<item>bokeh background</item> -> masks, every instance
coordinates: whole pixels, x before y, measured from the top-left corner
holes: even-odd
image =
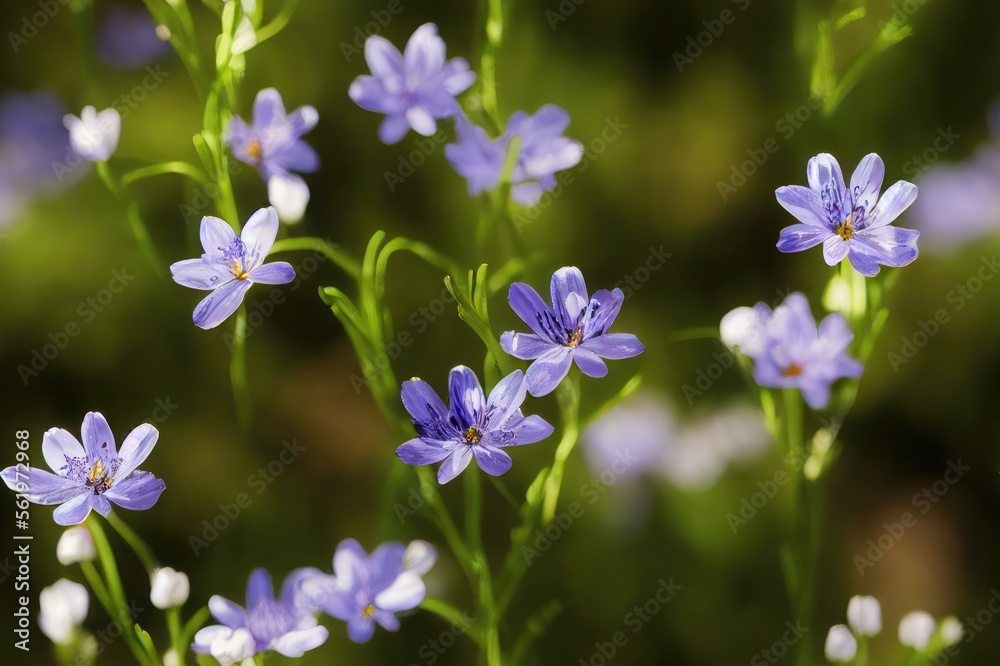
[[[813,112],[789,138],[776,124],[807,102],[815,21],[833,11],[828,2],[728,1],[546,1],[509,3],[497,78],[501,114],[556,102],[573,116],[568,134],[594,149],[594,157],[519,236],[528,250],[542,255],[526,277],[542,290],[552,269],[571,264],[582,268],[592,289],[612,286],[644,266],[652,247],[672,254],[629,298],[617,325],[640,336],[648,350],[640,359],[613,363],[608,379],[584,381],[584,409],[597,407],[639,371],[649,394],[669,403],[678,429],[692,429],[748,402],[750,393],[734,368],[689,402],[684,390],[712,365],[719,341],[674,341],[680,329],[714,325],[730,308],[802,289],[815,304],[830,273],[817,250],[789,256],[773,249],[779,229],[792,220],[773,200],[776,186],[805,182],[805,161],[817,152],[834,152],[848,172],[869,151],[884,157],[888,182],[928,175],[914,161],[945,131],[956,135],[933,167],[973,160],[992,140],[988,111],[997,92],[999,5],[992,2],[868,1],[868,16],[837,34],[836,69],[841,74],[896,10],[906,12],[914,35],[877,58],[832,117]],[[208,333],[192,326],[191,311],[200,295],[155,275],[123,227],[124,211],[87,167],[76,168],[60,184],[48,169],[27,185],[20,169],[3,166],[5,218],[0,245],[0,337],[6,465],[13,462],[15,430],[30,429],[33,459],[41,464],[41,434],[51,426],[77,431],[85,411],[103,411],[119,440],[142,420],[156,421],[162,436],[145,467],[167,481],[167,490],[153,510],[124,516],[166,563],[191,574],[193,608],[217,593],[241,601],[249,570],[263,564],[278,577],[301,565],[327,567],[337,542],[355,536],[369,549],[384,539],[442,541],[419,512],[402,520],[380,500],[396,444],[367,391],[351,384],[360,371],[343,329],[315,293],[321,285],[349,287],[347,278],[327,262],[315,266],[247,341],[254,424],[247,435],[237,425],[228,375],[227,325]],[[874,594],[882,601],[886,628],[875,644],[875,664],[898,660],[897,621],[914,608],[965,619],[985,608],[998,583],[998,399],[1000,280],[986,281],[972,298],[954,296],[999,249],[1000,209],[967,197],[960,186],[932,213],[919,260],[902,270],[887,303],[892,315],[867,368],[859,398],[841,434],[844,452],[825,483],[825,520],[814,639],[818,645],[854,594]],[[525,618],[556,599],[562,609],[524,663],[588,664],[598,643],[625,629],[629,640],[613,659],[618,664],[728,664],[749,662],[781,638],[790,615],[776,551],[787,525],[789,493],[780,493],[734,535],[726,519],[782,466],[775,448],[765,444],[695,479],[682,472],[619,481],[590,505],[581,490],[592,474],[581,451],[571,460],[563,502],[582,501],[586,512],[535,562],[502,631],[509,645]],[[368,71],[361,56],[343,51],[387,3],[356,0],[348,3],[302,2],[288,30],[249,53],[241,97],[244,115],[258,89],[275,85],[290,107],[315,104],[322,120],[308,138],[324,163],[308,180],[313,196],[305,222],[288,233],[325,237],[358,255],[375,229],[426,241],[471,267],[505,258],[500,240],[478,257],[472,244],[478,205],[444,159],[441,144],[393,191],[384,177],[418,147],[414,133],[393,147],[376,140],[378,117],[354,106],[345,93],[352,78]],[[13,92],[47,91],[69,112],[91,102],[102,108],[143,83],[144,69],[108,66],[63,5],[23,45],[3,44],[3,90]],[[481,344],[450,308],[418,331],[409,317],[442,295],[442,274],[405,256],[390,267],[389,300],[397,326],[415,339],[394,362],[399,377],[422,376],[440,389],[452,365],[481,365]],[[197,160],[190,138],[201,127],[198,100],[176,55],[157,61],[165,77],[129,112],[112,168],[117,172],[152,161]],[[418,613],[365,646],[351,644],[341,623],[332,622],[330,643],[302,659],[302,664],[470,664],[476,659],[469,641],[460,639],[441,655],[426,647],[449,629],[430,613]],[[452,56],[465,56],[477,70],[485,2],[402,0],[403,10],[379,31],[399,46],[423,22],[436,22]],[[198,220],[180,207],[197,206],[196,191],[168,175],[135,187],[156,245],[166,262],[194,256]],[[895,521],[957,460],[972,468],[871,567],[860,574],[854,560]],[[52,556],[60,532],[46,507],[33,507],[32,593],[71,572]],[[491,557],[500,564],[514,514],[488,485],[485,534]],[[554,440],[518,450],[506,483],[517,494],[551,458]],[[431,593],[472,608],[460,571],[446,552],[429,578]],[[208,547],[195,553],[189,541],[242,491],[254,500]],[[662,578],[684,587],[635,635],[625,626],[625,615],[654,595]],[[723,200],[717,185],[772,136],[781,148]],[[72,321],[82,329],[38,374],[25,380],[18,370]],[[1000,642],[989,624],[949,664],[993,664]],[[737,17],[680,71],[674,58],[726,8]],[[942,307],[951,317],[906,364],[889,360]],[[266,204],[264,185],[248,168],[235,180],[241,217]],[[306,449],[260,492],[252,477],[293,440]],[[49,643],[36,630],[30,655],[15,652],[5,629],[0,661],[50,664]],[[19,33],[39,5],[23,0],[0,6],[2,33]],[[144,574],[121,546],[128,592],[149,610]],[[682,440],[692,456],[717,447],[734,429],[710,429]],[[98,313],[87,306],[113,279],[115,270],[135,277]],[[13,120],[3,127],[5,161],[16,167],[22,132]],[[490,307],[498,331],[519,325],[499,294]],[[216,27],[212,13],[193,8],[207,53]],[[12,578],[5,568],[1,614],[10,622]],[[594,143],[610,121],[623,129],[598,152]],[[161,641],[165,631],[156,612],[138,618]],[[556,422],[556,402],[550,396],[530,407]],[[95,602],[86,625],[95,632],[109,622]],[[968,236],[957,228],[972,205],[979,228]],[[124,645],[114,643],[104,663],[129,663]],[[461,488],[443,491],[455,512],[462,508]],[[913,209],[898,224],[919,226]],[[663,447],[679,445],[666,426]],[[98,20],[112,5],[96,2]],[[620,425],[623,446],[633,436]]]

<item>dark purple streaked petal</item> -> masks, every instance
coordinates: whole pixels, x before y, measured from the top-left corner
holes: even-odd
[[[206,262],[202,259],[188,259],[173,263],[170,267],[172,278],[176,283],[186,287],[203,290],[212,290],[224,283],[235,279],[230,271],[222,269]]]
[[[517,333],[513,331],[506,331],[501,335],[500,344],[504,351],[514,357],[523,360],[533,360],[552,347],[554,343],[535,334]]]
[[[23,495],[32,503],[44,505],[60,504],[69,500],[81,493],[89,492],[82,484],[35,467],[27,469],[11,466],[0,472],[0,477],[8,487],[15,492]],[[18,486],[23,483],[23,487]]]
[[[609,330],[619,313],[624,300],[624,295],[621,289],[616,288],[612,291],[600,290],[594,293],[591,299],[591,306],[596,301],[598,305],[597,310],[592,312],[589,308],[584,324],[583,336],[585,340],[604,334]]]
[[[115,440],[109,425],[104,416],[98,412],[89,412],[85,415],[82,427],[82,440],[88,456],[91,461],[101,458],[107,468],[117,455],[117,450]]]
[[[56,523],[62,526],[68,526],[80,524],[86,519],[92,509],[91,502],[91,498],[97,497],[91,493],[87,492],[74,497],[61,505],[53,512],[53,518]]]
[[[57,428],[52,428],[44,433],[42,448],[43,457],[51,470],[62,476],[66,475],[59,472],[67,467],[66,457],[73,458],[87,456],[84,448],[76,438],[65,429]]]
[[[371,639],[374,634],[375,628],[375,621],[370,617],[360,615],[349,620],[347,624],[348,635],[351,641],[361,644],[366,643]]]
[[[503,423],[513,414],[518,411],[526,396],[527,388],[522,370],[517,369],[502,379],[492,390],[487,401],[487,411],[490,423],[483,423],[487,428],[491,425],[498,425]]]
[[[248,277],[249,281],[256,283],[274,285],[286,284],[292,282],[295,278],[295,272],[293,267],[289,263],[281,261],[276,261],[259,266],[251,271]]]
[[[242,230],[241,239],[246,247],[247,257],[254,256],[258,262],[262,262],[270,250],[276,237],[279,225],[279,220],[276,210],[272,207],[258,209],[249,219]],[[256,266],[250,265],[248,269],[253,270]]]
[[[623,333],[610,333],[587,340],[579,347],[590,351],[603,358],[611,360],[617,360],[634,357],[644,352],[644,347],[635,335]]]
[[[532,444],[542,440],[550,436],[554,431],[554,427],[538,415],[530,415],[522,420],[515,426],[511,429],[512,438],[504,442],[504,446]]]
[[[824,259],[829,266],[837,266],[847,255],[852,241],[846,241],[836,234],[832,234],[827,237],[823,244],[823,253]]]
[[[575,329],[578,324],[580,317],[589,303],[589,296],[582,273],[577,267],[562,267],[553,274],[550,284],[550,292],[553,309],[564,328],[570,330]]]
[[[270,649],[286,657],[293,658],[301,657],[305,652],[316,648],[325,643],[329,636],[328,629],[320,625],[311,628],[292,631],[284,634],[271,643]]]
[[[144,423],[132,430],[123,442],[119,455],[121,461],[116,477],[125,478],[145,460],[155,445],[159,434],[154,426]]]
[[[125,509],[137,511],[150,509],[157,501],[165,488],[165,484],[163,480],[157,478],[149,472],[136,472],[131,476],[117,483],[102,496]]]
[[[827,191],[836,196],[841,196],[846,193],[846,188],[841,167],[833,155],[826,153],[821,153],[810,159],[807,165],[807,180],[811,189],[821,195]]]
[[[606,376],[609,372],[607,366],[601,358],[595,353],[583,347],[580,347],[573,350],[572,357],[582,372],[586,375],[595,378],[600,378]]]
[[[797,224],[782,229],[776,246],[778,250],[784,253],[792,253],[809,249],[821,243],[827,238],[832,237],[829,229],[822,229],[802,224]]]
[[[209,600],[208,607],[213,617],[224,626],[234,629],[245,628],[248,624],[248,617],[245,609],[233,602],[225,598],[218,595],[214,595]]]
[[[531,287],[524,283],[516,282],[511,284],[508,295],[508,301],[512,309],[531,329],[539,338],[560,342],[553,337],[556,332],[553,327],[553,316],[549,306],[544,303],[538,293]]]
[[[486,399],[478,378],[472,370],[465,366],[458,366],[453,368],[449,376],[449,390],[451,415],[456,421],[460,431],[464,431],[471,426],[480,426],[486,409]]]
[[[452,455],[445,460],[439,468],[437,477],[440,484],[444,484],[452,480],[466,468],[473,457],[471,447],[463,445],[456,448]]]
[[[883,161],[879,155],[872,153],[863,158],[852,175],[851,184],[851,192],[856,206],[862,206],[868,214],[876,204],[884,177],[885,169]]]
[[[818,193],[811,189],[796,185],[780,187],[775,192],[776,199],[783,208],[790,213],[800,222],[804,225],[814,228],[828,229],[830,223],[828,219],[821,199]]]
[[[899,181],[894,184],[882,195],[869,217],[868,229],[875,229],[889,224],[897,218],[916,200],[918,192],[916,185],[905,181]]]
[[[509,471],[512,465],[512,461],[509,455],[500,449],[481,445],[471,447],[476,461],[481,470],[493,476],[499,476]]]
[[[212,216],[206,216],[202,218],[200,229],[200,237],[203,248],[206,254],[214,257],[220,255],[220,248],[228,247],[237,236],[230,225],[220,218]]]
[[[529,393],[535,397],[540,397],[551,393],[568,373],[572,362],[570,351],[569,347],[555,347],[540,356],[530,366],[526,374],[526,381]]]
[[[208,330],[219,325],[235,312],[242,303],[245,295],[252,283],[248,280],[235,280],[218,288],[201,301],[196,307],[193,313],[193,321],[198,327]]]
[[[403,383],[401,390],[401,398],[404,405],[410,415],[418,433],[431,439],[446,440],[459,433],[450,422],[450,412],[438,395],[429,384],[418,378],[414,378]]]

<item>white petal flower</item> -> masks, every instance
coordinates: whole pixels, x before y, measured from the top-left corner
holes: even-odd
[[[759,354],[763,347],[765,330],[771,315],[770,309],[762,302],[753,307],[738,307],[725,314],[720,323],[720,338],[726,346],[752,358]]]
[[[52,585],[42,590],[39,597],[40,609],[38,620],[39,626],[43,633],[55,643],[64,644],[70,642],[74,631],[85,620],[89,606],[89,595],[84,586],[66,579],[60,579]]]
[[[103,162],[108,160],[117,148],[121,127],[121,117],[117,110],[110,108],[97,112],[94,106],[85,106],[79,118],[71,114],[65,116],[63,121],[70,134],[70,143],[74,151],[83,158],[92,162]]]
[[[62,565],[67,566],[77,563],[92,561],[96,556],[95,544],[89,531],[84,525],[78,525],[66,530],[59,539],[56,550],[57,559]]]
[[[166,609],[181,606],[187,601],[190,590],[189,578],[185,573],[177,571],[169,567],[156,569],[151,576],[151,587],[150,598],[154,606],[160,609]]]
[[[404,570],[413,571],[422,576],[428,572],[436,562],[437,556],[437,551],[435,547],[426,541],[416,540],[409,543],[404,553],[403,560],[403,564]]]
[[[915,611],[908,614],[901,619],[898,630],[898,636],[901,644],[919,651],[926,649],[936,629],[936,622],[931,615],[923,611]]]
[[[848,623],[857,636],[876,636],[882,631],[882,620],[880,604],[876,598],[871,596],[855,596],[850,599],[847,610]]]
[[[947,646],[951,646],[956,644],[961,641],[964,635],[964,628],[962,623],[954,616],[948,616],[942,620],[940,627],[941,635]]]
[[[270,204],[277,210],[280,220],[288,224],[298,223],[303,217],[310,198],[310,192],[308,186],[303,179],[291,174],[271,176],[268,181],[268,196]]]
[[[828,661],[835,663],[846,663],[852,661],[856,655],[857,651],[857,642],[854,636],[846,625],[836,625],[831,627],[826,638],[825,649],[825,655]]]

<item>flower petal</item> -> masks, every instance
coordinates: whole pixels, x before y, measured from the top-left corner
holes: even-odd
[[[487,401],[486,411],[489,416],[489,424],[483,424],[487,426],[503,424],[511,415],[518,411],[526,396],[527,386],[524,380],[522,371],[518,369],[512,372],[502,379],[492,390]]]
[[[252,571],[247,583],[246,592],[247,613],[251,617],[260,612],[262,606],[268,606],[270,602],[274,600],[273,582],[270,573],[262,567],[258,567]]]
[[[220,218],[212,216],[206,216],[202,218],[200,229],[200,238],[205,253],[214,257],[220,255],[221,249],[229,246],[236,235],[231,226]]]
[[[61,526],[68,526],[80,524],[86,519],[91,510],[91,498],[95,496],[91,493],[87,492],[76,496],[57,507],[53,514],[54,521]]]
[[[590,351],[605,359],[614,360],[619,360],[636,356],[644,352],[644,347],[635,335],[623,333],[609,333],[585,341],[579,348]]]
[[[401,398],[405,408],[409,413],[418,433],[431,439],[446,440],[453,434],[457,434],[454,427],[449,422],[450,412],[433,388],[423,380],[414,378],[403,383],[401,390]]]
[[[44,433],[42,447],[43,456],[50,469],[61,476],[66,476],[60,471],[67,468],[67,458],[77,458],[87,456],[84,448],[76,438],[65,429],[57,428],[52,428]]]
[[[916,185],[905,181],[898,181],[889,188],[882,196],[871,213],[867,229],[875,229],[890,224],[916,200],[918,192]]]
[[[523,360],[533,360],[552,347],[553,343],[534,334],[518,333],[511,331],[506,331],[501,335],[500,344],[504,351],[514,357]]]
[[[414,609],[422,603],[426,595],[426,587],[420,576],[416,572],[407,571],[398,575],[391,584],[375,596],[374,603],[378,608],[392,612],[398,612]]]
[[[242,303],[244,296],[252,283],[248,280],[234,280],[215,290],[200,302],[196,307],[193,313],[193,322],[199,327],[206,330],[214,328],[231,316]]]
[[[453,479],[467,467],[473,456],[469,446],[462,445],[457,447],[453,452],[442,464],[439,468],[437,477],[440,484],[445,484]]]
[[[205,290],[215,289],[223,283],[235,279],[230,271],[223,271],[200,258],[198,259],[188,259],[173,263],[170,267],[173,280],[178,284],[191,288]]]
[[[256,283],[274,285],[286,284],[292,282],[296,277],[294,269],[288,262],[278,261],[262,265],[254,269],[249,276],[249,281]]]
[[[279,225],[279,220],[277,212],[274,207],[266,207],[258,210],[252,215],[243,228],[241,235],[241,239],[245,245],[248,257],[253,256],[261,263],[269,252],[276,237]]]
[[[316,648],[325,643],[329,636],[328,628],[321,626],[317,626],[308,629],[292,631],[281,636],[270,644],[270,649],[286,657],[295,658],[301,657],[305,652]]]
[[[531,329],[537,335],[544,340],[551,340],[555,342],[561,342],[554,337],[557,333],[554,316],[548,305],[544,303],[538,293],[531,287],[524,283],[516,282],[511,284],[508,294],[508,301],[512,309]]]
[[[835,266],[841,262],[847,255],[852,241],[847,241],[835,234],[827,237],[823,244],[823,253],[826,263],[830,266]]]
[[[120,478],[124,478],[144,462],[155,445],[159,434],[156,428],[150,424],[144,423],[132,430],[126,437],[121,448],[119,455],[121,462],[116,475]]]
[[[481,426],[486,407],[486,399],[478,377],[472,370],[465,366],[457,366],[451,370],[449,377],[449,390],[451,415],[455,420],[460,431],[464,431],[471,426]]]
[[[621,289],[616,288],[612,291],[600,290],[594,293],[591,299],[591,306],[588,310],[584,323],[583,338],[587,340],[604,334],[609,330],[619,313],[624,300],[624,295]],[[594,310],[595,300],[597,305]]]
[[[116,483],[102,496],[125,509],[137,511],[150,509],[158,500],[165,488],[165,482],[148,472],[138,472],[120,482]]]
[[[526,379],[529,393],[535,397],[540,397],[551,393],[568,373],[572,362],[570,351],[569,347],[554,347],[537,358],[527,370]]]
[[[342,589],[355,589],[361,585],[367,584],[370,577],[367,554],[358,542],[354,539],[345,539],[339,543],[335,551],[333,561],[333,568],[338,585]]]
[[[855,237],[850,244],[848,256],[851,264],[858,272],[867,277],[874,277],[880,272],[880,268],[879,264],[882,257],[881,251],[871,246],[858,242]]]
[[[842,170],[839,163],[833,155],[826,153],[821,153],[810,159],[807,166],[807,178],[810,188],[820,195],[827,192],[836,197],[837,202],[843,201],[843,196],[846,192]]]
[[[477,463],[480,468],[483,471],[492,476],[499,476],[509,471],[512,465],[512,461],[509,455],[503,450],[482,445],[478,445],[471,447]]]
[[[27,469],[11,466],[0,472],[0,476],[9,489],[23,495],[32,503],[44,505],[61,504],[82,493],[86,494],[90,492],[80,483],[35,467]]]
[[[589,303],[589,296],[582,273],[578,268],[570,266],[561,268],[554,273],[551,279],[550,288],[553,309],[565,329],[571,330],[576,328],[581,315]]]
[[[427,109],[421,106],[412,106],[406,110],[406,118],[408,123],[415,131],[424,136],[432,136],[437,130],[436,122]]]
[[[348,635],[351,641],[361,644],[366,643],[372,638],[375,630],[375,621],[370,617],[362,615],[350,619],[347,625]]]
[[[532,444],[547,438],[554,432],[554,427],[538,415],[530,415],[522,420],[515,426],[511,429],[512,438],[504,442],[504,446]]]
[[[840,239],[836,235],[831,236],[830,230],[825,228],[822,229],[803,224],[797,224],[782,229],[776,246],[779,251],[785,253],[797,252],[812,248],[831,237]]]
[[[253,121],[255,129],[259,131],[275,125],[283,124],[286,115],[281,94],[274,88],[266,88],[259,91],[255,98],[253,108]]]
[[[406,465],[425,465],[439,462],[451,455],[457,443],[453,441],[446,441],[421,438],[414,438],[397,447],[396,454]]]
[[[446,46],[438,34],[437,26],[430,22],[419,27],[409,39],[403,53],[403,69],[408,87],[415,86],[438,73],[444,65]]]
[[[82,439],[88,456],[92,461],[101,458],[107,467],[118,456],[114,437],[107,421],[100,412],[89,412],[85,415],[82,427]]]
[[[386,145],[391,145],[399,142],[406,135],[410,128],[409,122],[404,114],[391,114],[386,116],[380,125],[378,132],[379,139]]]
[[[245,609],[234,602],[218,595],[213,595],[209,600],[208,607],[213,617],[223,625],[232,629],[245,628],[248,624],[248,617]]]
[[[885,167],[883,161],[879,155],[872,153],[863,158],[858,165],[852,176],[851,183],[851,191],[856,207],[861,206],[867,213],[871,212],[878,199],[885,172]]]
[[[403,72],[403,57],[393,44],[383,37],[376,35],[365,40],[365,60],[372,74],[379,79],[391,81],[401,79]]]
[[[583,347],[579,347],[573,351],[572,357],[582,372],[586,375],[595,378],[605,377],[608,373],[607,365],[592,351]]]
[[[828,229],[829,223],[822,201],[819,195],[815,190],[796,185],[780,187],[775,192],[776,198],[780,205],[804,225],[814,228]]]
[[[916,259],[919,253],[917,245],[920,235],[919,231],[890,226],[884,226],[874,229],[867,229],[860,233],[863,239],[879,245],[883,248],[886,255],[880,262],[884,265],[892,267],[903,267]]]

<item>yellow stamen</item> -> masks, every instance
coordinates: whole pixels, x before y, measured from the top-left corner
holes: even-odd
[[[836,228],[836,232],[843,240],[848,241],[853,237],[855,231],[851,224],[852,222],[853,212]]]
[[[481,441],[482,437],[482,433],[474,426],[470,426],[464,433],[464,437],[468,443],[473,444],[477,444]]]
[[[793,363],[786,367],[782,372],[782,376],[787,377],[792,377],[799,376],[803,374],[803,368],[795,363]]]
[[[375,607],[371,604],[369,604],[363,609],[363,613],[366,617],[370,617],[374,614],[375,610]]]
[[[582,329],[578,328],[577,330],[573,332],[567,345],[571,348],[575,348],[579,346],[582,342],[583,335],[582,334]]]
[[[255,161],[259,161],[261,157],[262,153],[261,145],[258,139],[254,138],[255,139],[251,139],[250,143],[247,149],[247,152],[251,159]]]

